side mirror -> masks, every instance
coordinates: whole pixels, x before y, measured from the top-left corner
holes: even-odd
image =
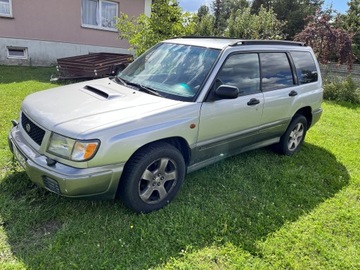
[[[234,99],[238,97],[239,95],[239,90],[236,86],[226,85],[220,85],[215,91],[215,96],[220,99]]]

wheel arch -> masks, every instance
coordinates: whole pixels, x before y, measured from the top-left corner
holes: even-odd
[[[310,106],[309,106],[301,108],[297,111],[296,112],[293,117],[292,119],[293,119],[297,116],[295,115],[303,115],[307,120],[307,128],[308,130],[311,126],[312,122],[312,110]]]
[[[171,145],[178,149],[182,155],[184,159],[186,166],[188,166],[190,162],[191,156],[191,151],[189,146],[187,142],[184,138],[180,137],[171,137],[167,138],[163,138],[155,141],[149,142],[145,144],[140,147],[130,156],[128,160],[130,160],[133,156],[144,148],[150,145],[163,142]]]
[[[189,146],[187,142],[184,138],[180,137],[169,137],[171,138],[167,138],[156,141],[153,143],[160,142],[165,142],[171,145],[172,145],[178,149],[182,155],[183,155],[186,166],[188,166],[190,162],[191,156],[191,151]]]

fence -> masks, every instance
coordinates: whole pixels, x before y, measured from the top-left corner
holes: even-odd
[[[339,65],[335,63],[331,63],[329,64],[320,66],[322,75],[325,80],[330,80],[335,77],[339,78],[340,79],[344,79],[348,76],[351,75],[354,80],[359,83],[360,83],[360,65],[358,64],[354,64],[351,70],[349,71],[346,65]]]

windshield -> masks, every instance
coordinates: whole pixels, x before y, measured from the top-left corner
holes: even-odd
[[[124,70],[118,74],[118,78],[132,85],[136,84],[142,87],[148,88],[158,92],[162,96],[180,100],[191,101],[196,96],[219,54],[220,50],[194,46],[168,43],[160,43],[142,55]]]

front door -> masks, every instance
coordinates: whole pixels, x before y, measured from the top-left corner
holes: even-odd
[[[259,58],[257,53],[237,53],[229,56],[217,75],[211,91],[213,91],[220,85],[229,85],[238,87],[239,91],[239,96],[234,99],[211,100],[204,102],[201,109],[199,131],[195,162],[199,162],[207,159],[222,157],[240,152],[242,147],[250,144],[256,140],[256,134],[261,121],[263,111],[264,99],[263,94],[260,90],[260,79]]]

